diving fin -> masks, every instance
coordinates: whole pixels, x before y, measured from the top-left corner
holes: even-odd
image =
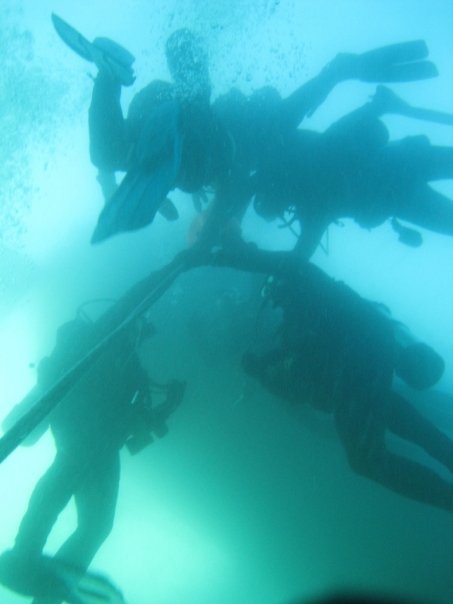
[[[425,60],[428,55],[428,49],[424,40],[417,40],[383,46],[358,55],[357,73],[355,77],[365,82],[400,82],[413,81],[435,77],[439,74],[436,67],[431,61]]]
[[[391,64],[404,63],[423,60],[427,58],[429,51],[425,40],[413,40],[409,41],[387,45],[370,50],[365,52],[360,55],[361,59],[371,64]]]
[[[135,77],[132,68],[135,57],[126,49],[114,41],[107,38],[100,37],[91,42],[87,39],[74,28],[54,13],[52,13],[51,18],[56,31],[60,37],[69,48],[84,59],[90,62],[95,63],[98,68],[106,70],[111,76],[125,86],[129,86],[133,84]]]
[[[453,114],[445,112],[417,107],[411,105],[398,96],[389,88],[379,84],[373,97],[372,101],[378,108],[381,113],[396,114],[416,119],[447,125],[453,125]]]
[[[134,155],[131,162],[132,166],[117,189],[101,211],[96,228],[92,236],[91,243],[98,243],[117,233],[141,229],[151,223],[168,194],[175,186],[180,167],[182,152],[182,137],[179,131],[179,106],[176,101],[170,100],[160,104],[147,118],[134,149]]]
[[[33,597],[38,601],[63,601],[69,604],[125,604],[122,594],[108,579],[100,575],[85,571],[55,558],[44,555],[38,555],[34,557],[17,549],[13,549],[2,553],[0,557],[0,581],[4,586],[18,594],[25,596]]]
[[[69,604],[126,604],[121,592],[105,577],[101,575],[83,571],[74,566],[57,560],[54,557],[51,561],[56,577],[64,584],[67,594],[66,598]]]
[[[433,78],[438,76],[438,72],[436,66],[430,61],[417,61],[417,62],[397,64],[393,65],[382,65],[376,64],[361,66],[359,79],[364,82],[374,83],[381,82],[391,83],[400,82],[408,82]]]
[[[453,126],[453,114],[445,112],[434,110],[410,106],[407,106],[405,110],[398,112],[402,115],[425,121],[446,125]]]
[[[127,173],[117,190],[101,211],[97,224],[91,239],[92,244],[99,243],[120,232],[133,231],[143,228],[152,222],[162,202],[174,184],[174,172],[168,163],[163,163],[151,173],[134,170]]]
[[[56,31],[60,37],[69,48],[84,59],[92,62],[92,44],[81,34],[66,22],[54,13],[52,13],[51,18]]]

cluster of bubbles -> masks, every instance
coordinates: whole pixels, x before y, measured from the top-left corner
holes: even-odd
[[[0,32],[0,130],[2,134],[0,141],[0,244],[15,247],[19,244],[24,226],[24,217],[29,209],[37,190],[33,180],[33,156],[41,145],[50,143],[56,131],[57,118],[64,100],[65,85],[48,74],[46,68],[35,56],[33,34],[20,26],[21,12],[19,8],[14,8],[0,5],[0,21],[2,25]]]

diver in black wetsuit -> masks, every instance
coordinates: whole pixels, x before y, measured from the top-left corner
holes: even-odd
[[[334,281],[314,265],[306,264],[299,272],[271,282],[268,289],[272,301],[283,309],[281,343],[277,348],[260,355],[248,353],[244,356],[243,365],[247,373],[257,378],[274,394],[293,403],[306,403],[333,416],[338,434],[346,451],[351,469],[406,497],[453,512],[453,485],[428,467],[392,452],[386,447],[385,436],[387,431],[416,444],[453,474],[453,442],[426,419],[420,415],[410,403],[392,389],[392,380],[395,373],[419,388],[432,386],[443,373],[443,361],[431,348],[412,359],[410,351],[398,336],[399,327],[374,305],[363,299],[345,285]],[[426,377],[419,380],[420,368]]]
[[[225,224],[230,216],[241,217],[256,189],[257,177],[250,178],[252,173],[264,165],[264,171],[275,163],[279,166],[287,160],[288,156],[286,149],[304,118],[311,115],[323,102],[337,84],[346,80],[353,79],[369,82],[405,82],[437,76],[436,66],[426,60],[428,49],[422,40],[382,47],[362,54],[340,53],[316,76],[301,86],[286,98],[282,98],[276,89],[268,86],[258,90],[248,97],[235,89],[215,100],[212,106],[213,112],[234,143],[234,150],[227,178],[220,178],[217,184],[215,194],[218,224]],[[323,173],[322,180],[329,180]]]
[[[390,142],[388,131],[379,117],[397,110],[404,102],[382,85],[371,102],[340,119],[323,133],[297,129],[287,140],[280,157],[270,157],[263,163],[255,176],[256,188],[255,207],[258,213],[268,219],[283,216],[289,208],[302,227],[297,247],[302,257],[311,257],[329,224],[344,218],[352,218],[363,228],[374,228],[390,218],[403,237],[410,232],[394,221],[400,219],[444,235],[453,235],[453,201],[429,186],[430,181],[453,178],[453,147],[432,146],[426,136],[414,136]],[[412,245],[420,244],[422,240],[416,239]]]
[[[202,186],[213,183],[225,156],[231,152],[231,144],[216,121],[210,109],[211,86],[206,52],[200,39],[186,28],[171,34],[166,44],[166,58],[174,83],[155,80],[134,96],[125,120],[120,104],[121,81],[113,74],[101,66],[95,82],[89,115],[91,160],[99,168],[101,184],[106,183],[107,202],[91,241],[99,242],[117,232],[141,228],[151,222],[171,189],[177,188],[190,193],[198,192]],[[126,176],[117,190],[108,184],[115,171],[126,171]]]
[[[37,484],[31,496],[27,510],[20,524],[13,549],[0,556],[0,580],[7,586],[23,594],[35,596],[34,604],[58,604],[62,601],[79,602],[71,592],[72,587],[64,585],[65,569],[71,569],[79,580],[88,568],[94,556],[111,531],[114,520],[120,477],[120,450],[125,443],[131,453],[136,453],[153,440],[151,434],[162,436],[166,433],[165,419],[175,410],[183,395],[184,385],[175,381],[164,387],[153,384],[140,362],[137,349],[153,332],[152,325],[142,318],[133,327],[120,334],[92,367],[50,415],[50,426],[55,440],[56,454],[53,462]],[[92,344],[93,324],[79,318],[60,327],[57,336],[57,343],[52,355],[42,360],[38,368],[38,391],[45,392],[79,359],[80,351]],[[45,544],[55,522],[73,496],[77,512],[77,527],[51,559],[42,555]],[[157,388],[166,394],[166,400],[155,408],[151,407],[151,390]],[[63,580],[58,579],[59,570],[63,570]]]
[[[274,88],[266,87],[247,97],[235,89],[210,104],[211,88],[206,54],[197,37],[187,30],[179,30],[169,37],[166,48],[167,60],[175,84],[154,81],[134,97],[125,121],[120,105],[121,82],[101,66],[95,85],[90,110],[90,144],[92,161],[104,174],[126,169],[126,177],[106,205],[98,223],[92,242],[100,241],[119,231],[134,230],[150,223],[169,190],[176,187],[188,192],[197,192],[201,187],[211,185],[215,191],[214,202],[202,238],[207,245],[218,239],[229,218],[242,215],[253,193],[250,174],[266,160],[272,161],[280,156],[288,137],[305,117],[317,109],[338,82],[350,79],[369,81],[408,81],[436,76],[437,72],[433,64],[425,60],[428,52],[424,41],[410,42],[377,49],[361,55],[340,54],[315,77],[283,100]]]

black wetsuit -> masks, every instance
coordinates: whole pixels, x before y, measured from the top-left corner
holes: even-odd
[[[418,413],[407,401],[392,390],[392,382],[396,359],[396,348],[393,323],[372,305],[343,284],[334,281],[314,266],[307,265],[298,276],[274,286],[274,300],[284,311],[281,346],[260,356],[249,354],[243,359],[246,370],[257,378],[274,394],[295,403],[307,403],[316,408],[333,414],[338,434],[346,451],[350,465],[356,471],[407,497],[453,511],[453,484],[446,481],[429,468],[390,452],[385,445],[385,434],[387,430],[423,448],[426,452],[453,472],[453,442]]]
[[[453,178],[453,147],[432,146],[425,136],[416,136],[389,142],[388,130],[379,119],[374,106],[370,103],[339,120],[323,133],[300,130],[294,131],[287,139],[280,156],[268,157],[261,165],[256,178],[258,192],[255,205],[259,213],[268,218],[275,218],[291,208],[302,226],[299,247],[305,257],[311,256],[329,224],[343,218],[352,218],[363,228],[374,228],[389,218],[395,217],[442,234],[453,235],[453,202],[429,186],[430,181]]]
[[[48,537],[60,513],[74,496],[77,512],[77,528],[56,553],[55,559],[69,564],[82,571],[86,570],[97,551],[112,529],[117,499],[120,475],[119,451],[134,429],[149,395],[147,374],[140,364],[133,342],[124,335],[115,341],[62,401],[50,417],[50,426],[57,446],[54,461],[36,485],[18,531],[13,552],[26,570],[28,564],[36,569]],[[59,330],[56,349],[52,356],[41,361],[38,373],[40,387],[45,391],[61,376],[61,372],[78,359],[81,347],[90,342],[93,328],[79,320],[63,325]],[[58,597],[44,596],[34,599],[34,604],[53,604],[61,601]],[[68,346],[76,340],[78,347]]]
[[[182,153],[180,170],[172,187],[191,193],[199,190],[201,186],[211,184],[217,172],[217,162],[221,161],[222,147],[224,140],[219,124],[215,121],[209,105],[209,99],[204,97],[186,99],[179,96],[176,87],[170,83],[158,80],[152,82],[134,96],[129,107],[127,118],[123,117],[120,101],[121,85],[100,71],[96,79],[89,114],[90,138],[90,153],[93,164],[101,170],[109,172],[126,171],[140,163],[144,169],[152,171],[161,160],[165,160],[168,149],[168,139],[173,135],[168,130],[168,112],[178,111],[177,124],[178,134],[182,140]]]
[[[179,167],[168,188],[177,188],[190,193],[196,192],[203,186],[213,186],[215,190],[215,205],[203,234],[206,243],[218,239],[219,233],[232,216],[241,216],[253,193],[253,185],[249,176],[265,158],[280,156],[283,142],[308,112],[321,104],[330,91],[342,78],[333,61],[317,76],[302,86],[286,99],[282,99],[274,88],[266,87],[247,97],[235,89],[220,97],[211,106],[207,90],[199,97],[185,97],[178,92],[177,86],[161,81],[154,81],[134,96],[125,120],[120,104],[120,85],[101,72],[96,79],[90,109],[90,148],[92,161],[102,172],[138,171],[145,176],[153,173],[159,165],[168,158],[168,140],[180,137],[182,147]],[[172,115],[175,111],[179,113],[175,124]]]

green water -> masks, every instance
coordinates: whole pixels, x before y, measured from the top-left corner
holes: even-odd
[[[92,569],[108,576],[123,592],[127,604],[282,604],[341,588],[396,593],[421,602],[450,603],[453,599],[453,521],[446,513],[399,497],[351,472],[330,420],[308,409],[292,410],[243,374],[239,358],[271,324],[269,316],[257,320],[260,280],[222,268],[196,270],[181,277],[152,310],[158,334],[142,349],[142,362],[156,380],[183,379],[188,383],[185,401],[169,421],[169,434],[133,458],[123,450],[120,492],[114,528],[93,562]],[[164,40],[174,29],[187,25],[202,34],[208,43],[215,97],[235,85],[246,93],[270,83],[285,95],[316,72],[340,50],[359,51],[397,41],[425,38],[441,75],[433,81],[395,86],[396,90],[417,105],[453,112],[453,8],[449,0],[398,0],[382,2],[371,0],[234,0],[80,1],[77,6],[67,0],[0,0],[0,260],[0,415],[5,416],[36,382],[35,363],[53,348],[57,326],[72,317],[78,305],[91,298],[118,297],[137,280],[162,265],[186,245],[187,230],[195,215],[190,199],[180,193],[171,194],[181,216],[177,223],[167,223],[159,216],[150,229],[92,248],[88,241],[103,201],[89,159],[86,117],[91,93],[90,67],[63,47],[51,27],[50,14],[54,10],[89,36],[108,35],[126,45],[136,56],[137,85],[124,93],[124,103],[151,78],[168,78],[163,55]],[[418,408],[453,437],[452,405],[453,375],[453,248],[451,239],[423,231],[424,245],[417,251],[400,245],[387,225],[368,233],[348,222],[330,229],[329,256],[319,250],[313,261],[363,295],[387,303],[394,314],[439,351],[446,360],[446,371],[436,393],[413,397]],[[0,551],[11,547],[32,489],[53,458],[54,446],[48,433],[32,448],[20,448],[0,465]],[[334,94],[306,126],[319,130],[369,97],[375,87],[348,83]],[[387,121],[393,138],[422,133],[439,145],[453,145],[453,129],[393,117]],[[244,235],[270,247],[291,246],[291,235],[248,216],[244,224]],[[63,513],[47,545],[48,554],[55,551],[75,525],[73,504]],[[0,586],[0,604],[16,604],[29,601]],[[440,189],[452,197],[451,181],[438,184]]]

